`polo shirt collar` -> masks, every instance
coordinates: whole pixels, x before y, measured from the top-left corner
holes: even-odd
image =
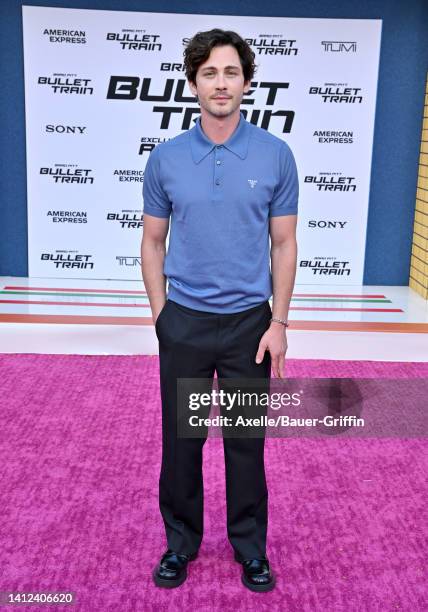
[[[247,155],[249,138],[250,135],[247,122],[241,111],[239,122],[235,130],[226,142],[222,143],[223,146],[244,160]],[[200,123],[202,118],[198,117],[194,127],[190,131],[190,142],[193,159],[195,163],[199,163],[203,158],[215,148],[216,144],[211,141],[204,133]]]

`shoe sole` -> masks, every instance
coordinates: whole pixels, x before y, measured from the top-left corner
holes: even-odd
[[[242,573],[241,578],[242,582],[246,587],[252,591],[259,592],[268,592],[274,589],[276,582],[275,576],[271,570],[272,579],[269,583],[256,585],[254,583],[248,582],[246,578],[245,573]]]
[[[257,585],[253,583],[248,581],[243,570],[241,577],[241,582],[249,589],[256,592],[268,592],[274,589],[276,582],[275,576],[271,570],[272,579],[269,583]],[[235,561],[242,565],[243,561],[235,551],[234,556]]]
[[[173,579],[164,579],[157,576],[157,568],[154,569],[152,573],[153,580],[156,586],[163,588],[174,588],[178,587],[186,581],[187,577],[187,566],[180,577],[180,578],[172,580]],[[189,558],[189,562],[194,560],[198,557],[198,552],[192,554]]]

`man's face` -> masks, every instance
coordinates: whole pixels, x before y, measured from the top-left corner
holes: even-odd
[[[208,59],[198,69],[196,76],[196,84],[189,82],[189,86],[193,94],[198,97],[201,108],[212,116],[219,118],[230,116],[239,108],[244,93],[250,89],[250,81],[245,82],[239,55],[235,48],[230,45],[213,47]]]

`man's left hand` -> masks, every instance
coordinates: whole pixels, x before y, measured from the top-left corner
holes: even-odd
[[[264,357],[266,349],[268,350],[271,356],[271,363],[274,376],[278,378],[284,378],[284,370],[285,356],[288,346],[286,334],[286,329],[281,323],[272,322],[268,330],[265,332],[260,341],[256,357],[256,363],[261,363]]]

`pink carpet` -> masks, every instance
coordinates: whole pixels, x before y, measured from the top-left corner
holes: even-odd
[[[125,356],[0,355],[1,404],[0,591],[74,591],[78,601],[74,607],[21,606],[19,610],[66,610],[114,612],[241,610],[349,612],[427,610],[426,569],[426,471],[428,460],[426,439],[349,439],[331,436],[325,439],[269,439],[265,442],[270,514],[268,552],[272,568],[277,574],[277,588],[270,593],[252,593],[240,584],[240,566],[234,562],[226,533],[224,469],[221,439],[209,439],[204,449],[205,535],[198,559],[190,564],[187,582],[176,590],[160,590],[153,585],[150,572],[165,548],[163,527],[158,509],[157,488],[161,455],[161,419],[157,357]],[[428,364],[288,360],[287,375],[293,376],[428,378]]]

